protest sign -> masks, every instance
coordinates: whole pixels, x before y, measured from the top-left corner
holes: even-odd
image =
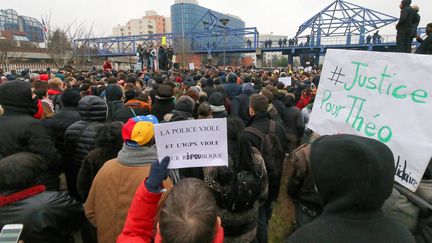
[[[280,82],[284,83],[285,87],[293,85],[292,84],[292,82],[291,77],[280,77],[279,79],[279,83]]]
[[[227,123],[226,119],[204,119],[202,120],[194,120],[157,124],[155,127],[155,137],[159,161],[168,155],[171,159],[169,166],[170,169],[199,167],[218,166],[228,166],[227,133]]]
[[[167,37],[166,36],[162,36],[161,41],[161,45],[164,46],[167,44]]]
[[[189,69],[191,70],[195,70],[195,66],[194,63],[189,63]]]
[[[321,135],[342,133],[353,134],[376,139],[386,144],[392,151],[394,155],[396,171],[395,180],[408,189],[415,191],[432,156],[432,130],[429,122],[432,117],[432,81],[430,77],[430,68],[432,64],[432,56],[409,54],[339,50],[328,50],[321,76],[319,88],[316,98],[308,127]]]

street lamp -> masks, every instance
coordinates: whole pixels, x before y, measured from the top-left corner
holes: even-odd
[[[226,26],[230,20],[231,19],[225,18],[221,19],[218,20],[221,22],[225,29],[224,32],[224,45],[223,60],[223,64],[225,70],[226,61],[225,63],[226,49]]]

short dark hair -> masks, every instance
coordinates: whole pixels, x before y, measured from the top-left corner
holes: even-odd
[[[164,204],[161,209],[159,222],[160,230],[163,242],[178,243],[208,243],[212,242],[215,234],[217,215],[218,208],[212,191],[206,183],[198,179],[192,178],[187,178],[180,181],[169,193]]]
[[[427,27],[432,28],[432,23],[428,23],[427,26]]]
[[[250,106],[255,112],[256,113],[263,113],[267,112],[268,107],[269,103],[267,98],[264,96],[259,94],[255,94],[250,97]]]
[[[204,102],[200,104],[198,110],[198,115],[201,117],[208,117],[212,115],[212,111],[210,106],[209,103],[205,102]]]
[[[6,191],[10,190],[15,191],[19,191],[30,187],[38,184],[40,174],[44,172],[46,167],[44,166],[46,163],[44,159],[38,155],[26,152],[22,152],[9,156],[0,160],[0,191]]]

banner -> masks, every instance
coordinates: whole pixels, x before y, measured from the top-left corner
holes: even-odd
[[[194,120],[164,123],[155,125],[155,137],[159,160],[161,161],[165,156],[169,156],[171,160],[169,165],[169,169],[216,166],[228,166],[227,126],[227,119],[205,119],[201,120]]]
[[[292,84],[292,82],[291,77],[280,77],[278,81],[284,83],[285,87],[291,86]]]
[[[395,180],[402,185],[410,190],[415,191],[432,156],[432,131],[430,124],[432,117],[432,79],[430,73],[432,65],[432,56],[409,54],[339,50],[328,50],[325,59],[318,90],[308,127],[320,135],[343,133],[358,135],[375,139],[385,143],[394,153],[396,171]]]

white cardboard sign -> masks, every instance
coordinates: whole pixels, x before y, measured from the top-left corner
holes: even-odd
[[[432,131],[430,123],[432,116],[432,82],[430,72],[432,65],[432,56],[409,54],[339,50],[328,50],[325,59],[324,67],[322,71],[318,93],[316,98],[308,127],[321,135],[342,133],[358,135],[379,140],[387,145],[394,153],[396,171],[395,180],[408,189],[415,191],[432,156]]]
[[[292,84],[292,82],[291,77],[280,77],[279,79],[279,83],[280,82],[284,83],[285,87],[293,85]]]
[[[159,160],[161,161],[165,156],[169,156],[171,159],[169,167],[171,169],[201,167],[218,166],[228,166],[227,126],[227,122],[225,118],[222,119],[212,119],[194,120],[165,123],[155,125],[155,137]]]
[[[193,63],[189,63],[189,69],[191,70],[195,70],[195,64]]]

